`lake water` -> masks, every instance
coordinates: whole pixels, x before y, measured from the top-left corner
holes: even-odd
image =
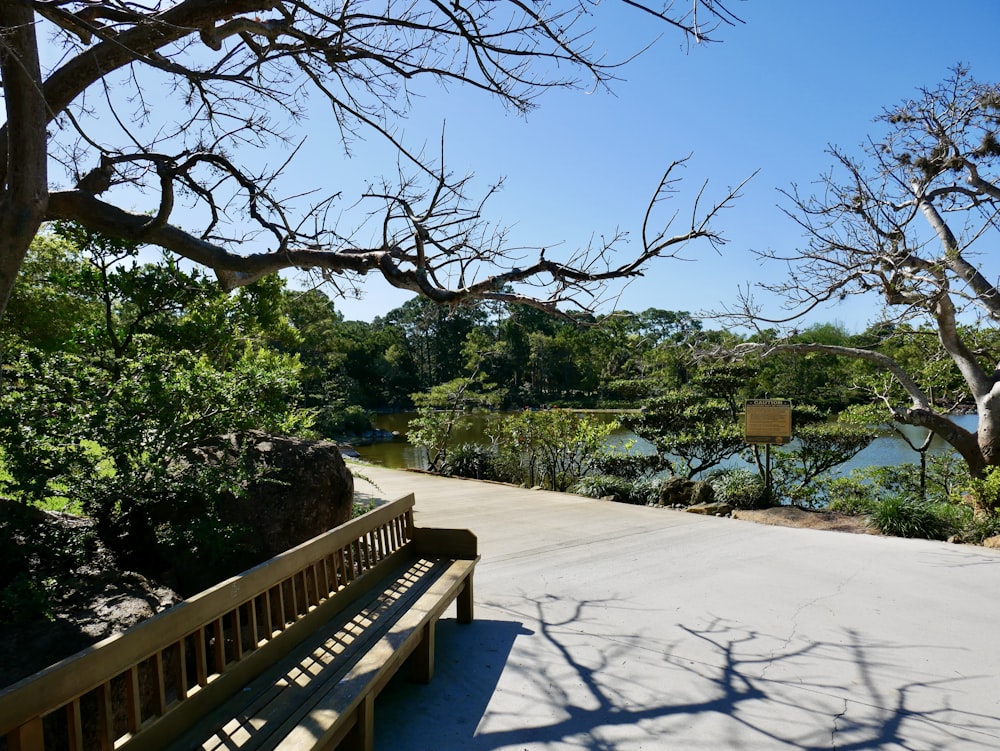
[[[919,462],[919,455],[907,446],[905,442],[892,432],[875,439],[869,446],[840,468],[839,473],[846,473],[856,468],[872,466],[887,466]],[[394,441],[356,447],[362,458],[373,463],[392,468],[426,468],[427,462],[425,452],[409,444],[403,437]],[[375,427],[405,436],[411,419],[416,415],[412,412],[377,415],[373,422]],[[652,453],[652,446],[629,430],[618,428],[609,437],[609,445],[622,446],[634,442],[630,450],[635,453],[644,454]],[[475,416],[470,427],[455,433],[455,443],[468,442],[489,443],[489,439],[483,434],[484,416]],[[901,427],[916,445],[920,446],[927,433],[925,429],[908,426]],[[975,414],[958,416],[954,418],[957,423],[968,430],[976,427],[977,418]],[[608,412],[591,412],[590,415],[604,422],[615,421],[620,415]],[[931,452],[945,452],[951,449],[937,436],[932,443]]]

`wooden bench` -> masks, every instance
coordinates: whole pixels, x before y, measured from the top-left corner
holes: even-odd
[[[456,600],[458,622],[473,620],[473,571],[478,558],[476,537],[468,531],[414,527],[412,494],[371,511],[181,603],[123,633],[103,641],[0,692],[0,737],[10,751],[179,748],[238,749],[373,748],[374,698],[407,659],[417,680],[429,681],[433,672],[435,623]]]

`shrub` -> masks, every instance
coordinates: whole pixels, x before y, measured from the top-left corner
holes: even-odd
[[[644,477],[662,468],[658,455],[647,455],[627,454],[623,450],[602,452],[593,459],[593,468],[598,474],[610,475],[634,481]]]
[[[974,513],[969,506],[961,506],[966,510],[967,515],[957,533],[962,542],[980,544],[987,538],[1000,534],[1000,513]]]
[[[853,472],[851,476],[843,477],[827,478],[819,482],[818,487],[822,496],[826,501],[827,510],[848,514],[859,515],[870,513],[871,508],[876,499],[876,489],[871,484],[867,483]]]
[[[994,513],[1000,506],[1000,467],[987,467],[984,478],[971,480],[969,487],[974,502],[977,508]]]
[[[659,492],[661,480],[657,478],[644,478],[635,481],[632,485],[631,502],[636,504],[647,505],[656,503],[659,498]]]
[[[570,488],[570,492],[589,497],[596,498],[611,496],[617,501],[627,503],[637,503],[633,500],[633,483],[626,479],[610,475],[592,475],[580,479]]]
[[[745,509],[765,508],[770,504],[763,481],[759,474],[747,469],[737,468],[719,470],[707,479],[715,491],[716,500],[728,504],[734,508]]]
[[[899,494],[891,494],[873,501],[869,514],[870,524],[882,534],[908,538],[945,539],[950,531],[947,518],[940,507],[947,504],[933,504],[911,499]]]
[[[454,447],[448,456],[442,470],[443,474],[447,474],[476,479],[499,480],[501,473],[498,466],[496,453],[488,446],[475,443],[463,443]]]

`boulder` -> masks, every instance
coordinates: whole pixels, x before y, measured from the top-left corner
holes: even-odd
[[[195,573],[199,561],[182,562],[173,557],[174,572],[179,578],[178,584],[187,595],[218,581],[220,573],[230,575],[285,551],[350,519],[354,501],[354,481],[336,443],[324,440],[311,440],[252,431],[246,433],[225,435],[191,450],[175,471],[183,471],[185,466],[199,462],[234,466],[233,476],[238,479],[239,494],[224,493],[215,500],[219,523],[239,530],[241,544],[250,548],[233,557],[232,570],[216,572],[212,579],[204,579]]]
[[[660,485],[657,505],[670,507],[681,506],[685,507],[697,504],[711,503],[714,499],[714,489],[708,482],[696,481],[686,478],[674,476],[665,479]]]
[[[983,540],[982,545],[988,548],[996,549],[1000,549],[1000,535],[996,535]]]
[[[728,516],[733,510],[732,506],[723,502],[708,502],[704,503],[699,503],[688,506],[685,510],[691,513],[696,513],[704,515],[721,516]]]

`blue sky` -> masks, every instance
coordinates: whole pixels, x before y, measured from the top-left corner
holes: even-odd
[[[455,173],[473,172],[483,187],[504,175],[506,187],[492,203],[489,218],[514,227],[514,239],[527,246],[574,247],[621,227],[637,238],[648,199],[669,161],[691,154],[677,206],[683,213],[703,181],[709,180],[708,196],[718,197],[758,169],[741,200],[715,223],[729,241],[719,256],[706,245],[691,246],[690,262],[662,259],[623,291],[617,307],[636,311],[651,307],[694,312],[716,309],[734,298],[739,285],[784,273],[781,269],[760,266],[748,249],[797,247],[802,242],[800,230],[777,208],[784,201],[777,189],[812,183],[832,163],[825,150],[831,143],[851,150],[873,131],[873,120],[883,109],[943,80],[956,63],[968,64],[977,80],[1000,78],[1000,3],[989,0],[840,0],[833,2],[798,0],[730,0],[730,6],[746,23],[718,31],[720,43],[688,49],[679,35],[665,32],[654,48],[624,68],[613,94],[553,91],[539,99],[540,107],[524,119],[474,91],[428,89],[404,127],[410,142],[435,144],[446,121],[447,160]],[[358,148],[359,158],[345,166],[337,149],[324,149],[316,133],[323,116],[318,112],[310,126],[306,164],[294,177],[304,186],[322,184],[332,175],[365,179],[380,159],[375,143]],[[595,47],[618,52],[641,47],[657,31],[642,17],[614,12],[610,21],[595,28]],[[362,300],[338,300],[337,306],[349,318],[369,320],[402,303],[408,296],[372,278]],[[878,298],[818,310],[808,321],[837,321],[856,331],[878,316]]]

